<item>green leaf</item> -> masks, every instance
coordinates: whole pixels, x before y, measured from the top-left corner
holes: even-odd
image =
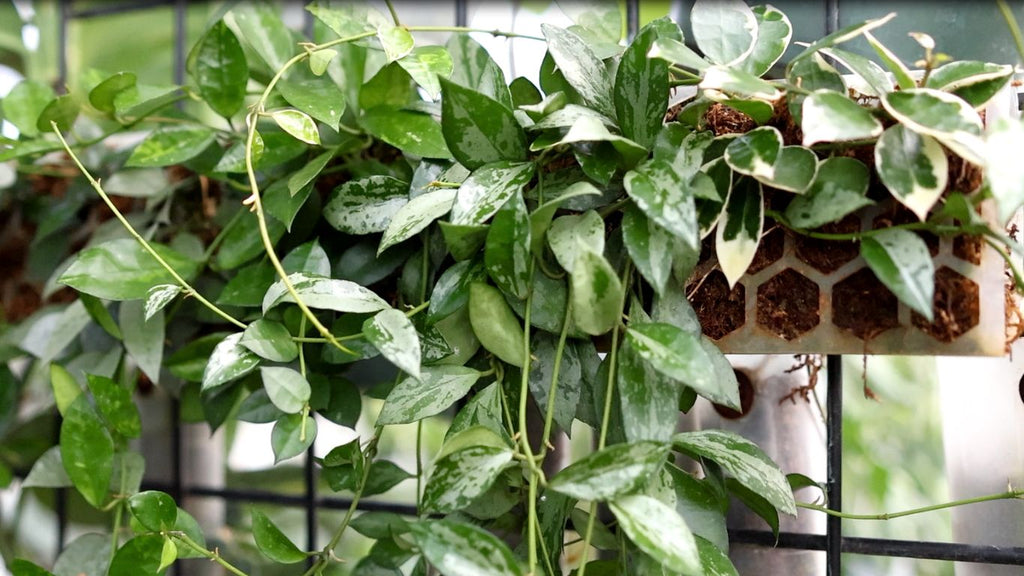
[[[132,392],[123,386],[108,378],[91,374],[86,374],[88,386],[96,401],[96,408],[112,430],[127,438],[138,438],[141,433],[141,422],[139,412],[132,398]]]
[[[62,366],[56,363],[51,363],[50,368],[51,385],[56,406],[57,406],[59,414],[64,415],[71,404],[82,392],[81,387],[69,371]]]
[[[379,311],[390,307],[386,302],[370,290],[351,281],[327,278],[300,273],[292,273],[288,278],[298,296],[311,308],[333,310],[339,312],[366,313]],[[264,297],[262,306],[264,314],[269,310],[282,303],[294,302],[294,298],[284,285],[283,281],[279,280],[268,289]]]
[[[425,513],[450,513],[465,508],[482,495],[490,488],[501,473],[512,464],[514,454],[510,449],[485,446],[474,446],[446,455],[437,461],[424,489],[421,506]]]
[[[409,318],[399,310],[389,308],[380,312],[363,323],[362,332],[368,341],[386,358],[394,365],[414,378],[420,378],[421,351],[419,335]]]
[[[975,108],[980,108],[990,101],[1010,80],[1013,74],[1013,67],[1009,65],[1000,65],[976,61],[956,61],[934,69],[926,82],[926,87],[953,93],[966,101]]]
[[[799,60],[787,71],[787,80],[792,84],[798,85],[809,91],[813,91],[825,89],[846,94],[847,88],[843,78],[821,55],[816,53],[810,57]],[[789,94],[788,99],[788,109],[796,122],[802,122],[801,115],[802,106],[805,96],[798,94]]]
[[[114,101],[117,95],[121,92],[136,86],[136,74],[129,72],[120,72],[110,77],[105,79],[90,90],[88,97],[90,104],[99,111],[106,113],[113,113],[115,109]]]
[[[97,508],[105,504],[112,474],[114,447],[113,439],[100,417],[84,395],[79,395],[66,410],[60,430],[60,451],[63,464],[69,478],[88,503]]]
[[[312,275],[325,276],[331,276],[331,263],[326,252],[320,245],[319,240],[314,239],[299,246],[290,251],[282,261],[282,266],[287,273],[301,272]]]
[[[891,12],[884,16],[849,25],[839,30],[817,40],[808,46],[799,54],[790,61],[789,68],[791,68],[798,62],[803,59],[813,55],[819,51],[853,39],[863,34],[880,27],[896,17],[896,12]]]
[[[446,247],[456,261],[462,261],[477,256],[485,243],[489,226],[483,224],[475,225],[456,225],[440,220],[439,225]]]
[[[309,144],[316,145],[320,145],[320,137],[318,128],[312,118],[303,112],[293,109],[284,109],[275,111],[270,114],[272,118],[280,128],[298,140]]]
[[[549,488],[555,491],[577,499],[596,501],[606,500],[639,490],[662,466],[668,451],[668,445],[662,442],[643,441],[624,444],[616,444],[592,453],[562,470],[549,480]]]
[[[137,84],[136,86],[123,90],[114,97],[115,118],[124,125],[132,124],[168,106],[181,99],[183,94],[179,86],[154,86]]]
[[[37,127],[40,132],[48,133],[53,131],[53,123],[62,132],[68,132],[71,128],[80,113],[81,106],[74,94],[69,93],[59,96],[52,100],[44,107],[37,120]]]
[[[439,413],[451,406],[454,402],[463,397],[480,377],[480,372],[463,366],[436,366],[423,368],[419,380],[411,377],[404,379],[392,389],[387,398],[378,418],[378,425],[399,424],[414,422]]]
[[[39,457],[33,465],[23,482],[22,486],[26,488],[38,487],[43,488],[56,488],[71,487],[73,484],[64,468],[61,456],[61,449],[59,445],[50,448]]]
[[[776,8],[770,5],[761,5],[751,7],[757,22],[757,33],[752,52],[743,62],[743,67],[746,72],[758,77],[764,76],[783,55],[787,49],[792,36],[792,26],[787,16]]]
[[[875,165],[879,178],[897,200],[912,211],[923,222],[927,217],[928,213],[941,196],[946,187],[948,179],[948,161],[942,147],[934,138],[919,134],[902,125],[897,124],[887,129],[878,140],[875,149]]]
[[[311,392],[310,383],[298,372],[288,367],[261,367],[260,371],[264,387],[270,400],[278,409],[287,414],[295,414],[301,412],[310,399]]]
[[[391,217],[382,237],[377,252],[378,256],[388,248],[413,237],[430,225],[433,221],[449,212],[454,202],[457,192],[450,189],[441,189],[417,196],[401,206]]]
[[[111,557],[111,537],[107,534],[88,533],[76,538],[62,550],[53,567],[55,576],[107,576]]]
[[[869,32],[865,32],[864,36],[868,43],[874,50],[888,70],[893,74],[897,84],[901,90],[916,88],[917,84],[910,71],[897,55],[879,41]]]
[[[671,275],[673,238],[667,231],[646,216],[636,206],[628,206],[623,212],[622,226],[623,240],[629,254],[636,268],[658,294],[663,292]]]
[[[174,300],[177,295],[186,292],[181,287],[175,284],[161,284],[151,287],[147,292],[144,307],[144,321],[147,322]]]
[[[258,549],[269,559],[280,564],[293,564],[306,559],[307,554],[299,549],[264,513],[253,509],[251,514],[253,538]]]
[[[866,195],[870,177],[868,168],[864,163],[854,158],[835,156],[821,162],[814,182],[806,193],[793,199],[786,208],[785,216],[790,225],[800,228],[808,229],[815,228],[827,223],[839,221],[848,214],[873,203]]]
[[[514,194],[495,215],[488,231],[484,253],[484,261],[488,274],[494,283],[504,292],[520,299],[525,299],[529,289],[529,272],[531,236],[530,216],[521,194]]]
[[[548,50],[565,79],[578,93],[587,106],[611,118],[615,117],[615,107],[611,93],[613,81],[603,63],[580,37],[570,31],[547,24],[542,24],[541,29],[547,41]]]
[[[201,382],[203,374],[211,355],[216,347],[227,334],[220,332],[216,332],[195,339],[181,347],[165,361],[165,365],[173,375],[188,382]]]
[[[258,366],[260,361],[258,357],[240,344],[243,333],[234,333],[222,339],[213,350],[202,374],[202,384],[201,389],[205,391],[210,390],[237,379],[251,372]]]
[[[151,286],[175,282],[174,278],[134,239],[125,238],[106,242],[82,251],[59,278],[58,282],[97,297],[110,300],[144,299]],[[150,243],[158,255],[185,279],[193,278],[198,270],[200,263],[161,244]]]
[[[475,282],[470,285],[469,296],[469,318],[474,332],[483,347],[503,361],[514,366],[521,367],[524,362],[524,334],[522,326],[498,289],[480,282]]]
[[[889,228],[861,239],[861,255],[879,280],[902,302],[929,320],[933,321],[934,265],[926,244],[917,234],[907,230]]]
[[[884,107],[895,119],[914,132],[934,138],[968,161],[980,165],[986,165],[983,144],[981,140],[982,121],[977,112],[966,102],[953,94],[929,88],[919,88],[886,94],[881,100]]]
[[[1015,151],[1024,149],[1024,124],[1018,119],[1001,119],[994,122],[986,137],[987,156],[990,160],[986,168],[989,187],[997,205],[999,222],[1006,223],[1024,202],[1024,163],[1018,161]]]
[[[346,182],[335,190],[323,209],[323,217],[335,228],[348,234],[361,235],[382,232],[387,229],[391,219],[408,201],[408,183],[389,176],[376,175]]]
[[[278,8],[268,4],[254,3],[233,4],[231,9],[224,17],[225,22],[260,58],[271,72],[283,69],[286,63],[297,51],[294,38],[281,19]]]
[[[684,384],[715,403],[725,405],[738,410],[740,406],[739,390],[735,382],[725,382],[720,379],[715,370],[713,361],[702,344],[701,334],[689,332],[670,324],[662,323],[635,323],[630,325],[626,335],[628,341],[639,356],[658,372]]]
[[[714,544],[707,540],[699,536],[695,536],[695,540],[697,545],[701,566],[702,564],[705,576],[740,576],[733,564],[728,555]]]
[[[119,323],[123,338],[123,342],[125,349],[132,357],[140,368],[150,379],[154,383],[159,383],[164,346],[165,327],[164,314],[159,311],[152,319],[146,320],[143,300],[130,300],[121,303],[119,311]]]
[[[107,307],[105,302],[93,296],[83,293],[79,293],[79,299],[92,320],[111,336],[118,340],[122,340],[123,336],[120,329]]]
[[[780,528],[780,522],[778,509],[774,505],[761,495],[741,484],[732,478],[725,478],[725,486],[729,494],[743,504],[752,512],[763,519],[771,530],[774,536],[778,539]]]
[[[419,86],[423,88],[432,99],[436,99],[441,91],[441,84],[439,80],[450,76],[453,70],[453,61],[447,50],[440,46],[420,46],[414,48],[408,55],[398,60],[398,64],[409,73]]]
[[[389,62],[397,60],[410,53],[414,45],[414,40],[410,32],[403,27],[389,24],[384,24],[377,27],[377,37],[380,41]]]
[[[696,44],[706,57],[715,64],[728,65],[739,64],[754,52],[758,31],[758,24],[756,16],[746,4],[739,0],[696,0],[690,14],[690,19]]]
[[[807,148],[796,145],[791,146],[785,146],[780,150],[773,175],[770,179],[762,177],[758,179],[764,183],[775,188],[799,194],[804,192],[811,184],[815,178],[818,167],[818,162],[816,154]]]
[[[537,256],[543,248],[548,229],[556,212],[564,202],[576,197],[586,195],[600,195],[601,191],[589,182],[581,181],[568,186],[562,193],[555,198],[547,201],[539,206],[530,214],[531,230],[531,251]]]
[[[809,147],[820,142],[844,142],[873,139],[882,134],[882,123],[872,115],[868,109],[861,106],[843,94],[829,90],[819,90],[804,99],[802,110],[803,145]]]
[[[627,441],[651,440],[658,441],[668,441],[676,430],[679,420],[678,399],[683,386],[676,380],[668,377],[654,370],[649,363],[643,361],[633,345],[628,341],[619,348],[618,364],[616,375],[624,435]]]
[[[450,80],[464,87],[473,89],[495,99],[509,109],[513,108],[509,89],[502,70],[490,56],[487,50],[466,33],[458,33],[451,36],[446,45],[448,51],[454,63]]]
[[[581,247],[581,253],[576,257],[573,268],[570,272],[570,292],[573,320],[576,327],[586,333],[597,336],[605,333],[614,328],[619,321],[624,288],[614,269],[603,255]]]
[[[371,134],[409,154],[422,157],[447,159],[452,157],[445,143],[441,127],[430,115],[412,111],[379,107],[367,111],[359,120],[360,125]]]
[[[796,515],[797,510],[788,481],[776,464],[756,445],[735,433],[719,430],[700,431],[679,433],[673,439],[674,448],[714,461],[742,485],[763,497],[779,511],[786,514]]]
[[[318,76],[304,67],[298,66],[292,68],[289,74],[276,84],[277,89],[287,102],[297,109],[307,114],[314,119],[336,130],[346,106],[345,96],[343,92],[329,75]]]
[[[3,113],[4,118],[15,126],[21,135],[28,137],[33,137],[38,135],[40,131],[37,127],[37,121],[41,113],[55,96],[53,89],[42,83],[31,80],[22,80],[13,87],[10,91],[0,102],[0,109]],[[45,132],[49,133],[52,129],[46,125]]]
[[[174,125],[159,128],[148,135],[145,140],[135,148],[125,165],[129,167],[159,167],[180,164],[197,156],[211,144],[215,141],[215,133],[209,128],[198,126]]]
[[[759,127],[730,141],[726,149],[724,157],[729,166],[738,173],[761,179],[770,180],[774,178],[777,162],[783,146],[782,134],[775,127]]]
[[[24,559],[15,559],[8,565],[12,576],[54,576],[52,573]]]
[[[183,509],[177,508],[177,516],[174,528],[175,531],[182,532],[202,547],[206,548],[206,541],[201,529],[193,516]],[[178,558],[191,558],[202,557],[198,552],[180,543],[176,543]]]
[[[169,537],[166,537],[163,542],[163,546],[161,552],[160,564],[156,572],[161,572],[172,565],[178,558],[177,546],[173,540]]]
[[[586,173],[589,166],[601,164],[600,168],[607,171],[606,178],[592,177],[602,182],[607,182],[620,163],[627,168],[631,168],[646,157],[648,153],[644,147],[633,141],[613,133],[607,128],[603,119],[594,114],[583,114],[575,118],[570,128],[560,140],[550,141],[542,137],[535,140],[531,145],[530,150],[538,151],[566,144],[578,144],[598,142],[606,142],[611,144],[611,149],[604,147],[607,152],[605,156],[601,155],[601,147],[586,154],[578,150],[576,155]]]
[[[647,216],[693,250],[698,250],[699,241],[696,209],[692,191],[679,176],[673,165],[664,160],[652,160],[625,175],[624,184],[628,195]]]
[[[376,31],[378,27],[389,23],[387,17],[367,3],[334,2],[318,0],[308,5],[306,9],[338,35],[342,38],[368,32]]]
[[[750,178],[741,177],[732,187],[725,208],[717,227],[716,240],[716,253],[722,271],[732,288],[746,271],[752,261],[761,237],[764,221],[763,194],[760,183]]]
[[[859,54],[835,48],[822,49],[821,53],[838,62],[855,75],[851,84],[855,87],[856,91],[869,96],[878,96],[891,92],[893,87],[892,83],[887,74],[878,64]]]
[[[474,170],[486,164],[503,160],[517,162],[526,160],[526,138],[522,129],[509,109],[494,99],[450,81],[442,79],[442,130],[447,146],[457,160],[468,169]]]
[[[271,436],[271,444],[275,457],[275,464],[302,454],[313,444],[317,434],[317,427],[316,420],[311,416],[304,416],[300,414],[287,414],[279,419],[274,425]]]
[[[128,541],[118,549],[111,562],[108,576],[158,576],[162,557],[164,537],[156,533],[136,536]]]
[[[298,356],[298,347],[287,328],[281,323],[264,318],[260,318],[250,324],[245,330],[239,344],[261,357],[274,362],[290,362]]]
[[[717,91],[735,97],[739,100],[755,100],[771,103],[782,96],[782,92],[773,84],[736,68],[714,65],[708,67],[705,71],[699,87],[703,90]]]
[[[614,88],[615,107],[623,135],[647,149],[651,148],[661,128],[669,95],[668,66],[664,61],[650,58],[647,55],[658,36],[658,28],[648,25],[638,34],[624,52],[616,72]]]
[[[178,509],[173,498],[164,492],[156,491],[144,491],[130,497],[128,503],[132,514],[144,528],[153,532],[157,532],[174,529],[177,521],[177,513]]]
[[[398,484],[415,476],[402,469],[391,461],[379,459],[373,462],[367,482],[363,492],[364,496],[373,496],[387,492]]]
[[[494,535],[480,527],[445,519],[422,521],[410,525],[410,532],[414,541],[427,561],[446,576],[479,576],[485,574],[499,576],[522,576],[523,572],[518,562],[506,545]]]
[[[42,364],[46,364],[58,356],[68,345],[72,343],[89,323],[90,318],[81,302],[77,301],[68,305],[45,309],[42,315],[31,324],[16,343],[23,350],[37,357]]]
[[[679,40],[672,38],[657,38],[648,53],[648,57],[653,58],[658,58],[688,68],[702,72],[708,68],[711,64],[701,56],[695,52]]]
[[[249,75],[248,64],[243,49],[237,38],[223,21],[217,21],[206,33],[196,45],[189,57],[189,70],[198,88],[203,100],[218,114],[226,118],[232,117],[241,107],[244,102]]]
[[[637,547],[672,571],[697,576],[704,576],[705,572],[702,566],[695,538],[685,522],[674,509],[652,497],[643,495],[629,495],[620,497],[609,503],[609,507],[618,521],[620,527]]]
[[[549,409],[553,410],[553,421],[567,434],[571,434],[573,423],[581,395],[582,381],[582,368],[574,346],[564,346],[559,362],[557,339],[554,335],[541,331],[536,331],[531,338],[531,353],[533,357],[528,378],[530,391],[542,414],[546,414]],[[554,397],[550,397],[552,382],[556,363],[560,363]],[[553,408],[548,407],[553,402]]]
[[[483,224],[492,216],[514,195],[518,192],[532,179],[535,169],[534,164],[529,162],[521,163],[501,161],[485,165],[475,170],[460,186],[451,213],[450,223],[457,225],[476,225]]]
[[[589,210],[581,214],[562,216],[553,221],[547,233],[548,243],[559,264],[568,272],[573,270],[577,256],[581,250],[581,246],[588,250],[598,253],[603,253],[605,246],[605,231],[604,222],[595,210]]]
[[[470,285],[475,282],[485,280],[485,270],[477,261],[464,260],[455,264],[444,271],[435,284],[430,299],[428,310],[428,324],[434,324],[439,320],[448,316],[464,306],[468,302]]]

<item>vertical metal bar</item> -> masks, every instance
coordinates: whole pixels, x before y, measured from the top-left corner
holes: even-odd
[[[63,88],[67,81],[68,68],[67,61],[67,38],[69,30],[70,8],[70,0],[59,0],[58,5],[58,20],[57,57],[58,75],[55,88],[63,92]]]
[[[188,3],[187,0],[175,0],[174,7],[174,75],[173,82],[178,85],[183,85],[185,81],[186,63],[186,51],[187,37],[186,20]]]
[[[463,27],[468,26],[468,0],[455,0],[455,26]]]
[[[826,34],[831,34],[839,29],[839,0],[826,0],[825,5],[825,26]]]
[[[181,407],[179,398],[171,396],[170,401],[170,414],[171,422],[170,455],[171,479],[170,494],[178,506],[183,506],[184,489],[183,484],[182,464],[183,460],[182,456],[183,446],[181,423]],[[171,574],[180,575],[179,563],[173,563],[171,569]]]
[[[311,551],[317,549],[317,519],[316,496],[316,478],[314,464],[314,450],[312,444],[307,451],[304,466],[304,486],[305,490],[304,506],[306,518],[307,542],[307,550]]]
[[[626,0],[626,28],[627,38],[630,42],[635,37],[639,29],[639,20],[640,0]]]
[[[67,488],[57,488],[54,493],[55,499],[54,507],[57,518],[57,547],[55,557],[63,550],[66,542],[67,520]],[[61,414],[56,414],[54,418],[54,432],[55,444],[59,444],[60,431],[62,420]]]
[[[842,488],[842,434],[843,380],[842,355],[828,355],[827,362],[827,495],[829,509],[841,510]],[[827,576],[841,576],[842,525],[840,517],[828,516],[826,527]]]

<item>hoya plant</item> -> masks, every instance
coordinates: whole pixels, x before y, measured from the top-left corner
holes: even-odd
[[[267,515],[253,510],[248,527],[267,563],[299,564],[294,573],[415,574],[734,574],[724,516],[734,496],[778,530],[779,516],[797,513],[793,489],[814,484],[796,473],[787,477],[752,441],[720,429],[677,433],[677,423],[700,396],[727,408],[741,409],[734,369],[702,327],[686,296],[704,245],[731,284],[743,276],[756,254],[767,221],[804,236],[867,206],[890,198],[910,210],[913,220],[851,235],[877,278],[910,308],[931,319],[935,268],[919,232],[980,235],[1010,261],[1011,244],[1001,226],[1024,200],[1024,167],[1008,156],[1024,146],[1024,125],[1016,120],[985,124],[979,110],[1013,78],[1012,66],[946,61],[921,34],[922,61],[906,65],[871,35],[894,15],[839,30],[780,59],[793,47],[791,22],[778,9],[732,1],[697,0],[689,16],[693,39],[668,17],[653,20],[627,40],[617,4],[572,11],[577,23],[567,28],[543,24],[541,36],[414,24],[358,3],[315,2],[306,8],[319,22],[314,41],[288,29],[270,5],[233,3],[213,20],[189,53],[185,86],[146,86],[130,72],[88,78],[85,86],[60,95],[33,81],[21,82],[2,102],[3,115],[21,134],[2,143],[0,158],[20,174],[0,195],[0,205],[32,219],[28,206],[46,206],[33,242],[67,258],[46,271],[45,306],[4,331],[4,360],[29,356],[17,373],[5,368],[0,429],[10,443],[21,439],[27,412],[17,410],[19,393],[41,386],[60,419],[59,442],[30,461],[3,460],[5,467],[32,466],[25,486],[69,486],[113,521],[107,547],[74,541],[65,554],[90,558],[88,575],[160,574],[180,558],[205,557],[242,576],[230,549],[210,548],[192,515],[162,491],[139,490],[145,461],[133,443],[145,425],[135,402],[142,388],[164,386],[216,429],[236,421],[273,423],[270,449],[279,463],[307,453],[326,421],[351,427],[370,404],[372,432],[314,458],[319,476],[353,503],[324,548],[305,551]],[[446,427],[442,448],[410,471],[378,456],[379,443],[392,427],[431,419]],[[472,31],[546,45],[537,85],[525,77],[507,78]],[[360,499],[387,491],[407,479],[416,481],[416,517],[358,511]],[[553,434],[588,428],[594,450],[570,463],[552,445]],[[365,558],[339,558],[335,551],[352,530],[376,542]],[[866,38],[880,63],[842,47],[854,38]],[[978,178],[949,182],[952,163],[976,170]],[[18,575],[51,573],[21,559],[11,565]],[[40,181],[70,180],[59,193],[40,194]],[[445,45],[423,44],[421,33],[451,32]],[[568,563],[570,533],[578,534],[583,557]],[[997,220],[982,219],[978,206],[996,205]],[[53,571],[64,575],[72,561],[61,557]]]

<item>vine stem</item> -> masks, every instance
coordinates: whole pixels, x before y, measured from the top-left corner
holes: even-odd
[[[539,458],[542,462],[547,453],[554,415],[555,397],[558,387],[561,364],[565,348],[568,330],[571,320],[571,313],[572,309],[571,298],[568,298],[563,323],[556,348],[551,377],[547,398],[547,403],[541,447],[541,452]]]
[[[798,507],[821,512],[831,516],[852,520],[888,520],[972,504],[1011,499],[1024,499],[1024,490],[1012,491],[958,500],[896,512],[877,514],[864,514],[846,513],[838,511],[813,503],[797,502]]]
[[[244,572],[226,560],[216,551],[211,551],[200,545],[183,532],[166,532],[162,535],[171,537],[177,540],[204,557],[219,564],[227,571],[238,576],[249,576]]]
[[[188,296],[195,298],[201,304],[222,318],[243,330],[247,328],[246,324],[236,319],[208,300],[186,281],[152,246],[147,240],[142,237],[114,204],[101,185],[86,168],[68,144],[55,122],[51,122],[51,126],[68,155],[121,224],[128,232],[174,279],[186,292]]]
[[[524,355],[521,373],[518,414],[519,427],[518,434],[522,450],[525,455],[530,470],[527,525],[528,573],[532,575],[536,573],[537,561],[537,532],[536,528],[537,518],[536,498],[537,494],[537,482],[540,474],[529,440],[527,414],[529,391],[529,373],[531,369],[530,327],[533,298],[533,276],[535,272],[535,267],[531,258],[528,274],[528,284],[531,288],[528,292],[525,304],[524,321],[523,351]]]
[[[1024,39],[1017,21],[1012,12],[1008,4],[1003,0],[996,0],[996,3],[1003,17],[1014,40],[1015,46],[1019,56],[1024,60]]]
[[[792,226],[783,214],[773,210],[765,210],[765,217],[771,218],[787,229],[804,236],[817,239],[837,241],[854,241],[877,235],[889,229],[920,230],[928,231],[937,234],[954,234],[964,232],[962,228],[958,226],[933,224],[929,222],[913,222],[902,224],[897,224],[884,228],[874,229],[848,233],[823,233]]]
[[[608,355],[609,369],[607,378],[601,426],[597,451],[603,450],[606,445],[614,387],[617,370],[617,355],[619,340],[619,328],[617,324],[612,331],[612,337],[611,348]],[[583,541],[582,554],[577,576],[585,576],[589,553],[589,549],[593,531],[595,518],[597,511],[597,502],[591,502]],[[619,306],[621,318],[625,311],[626,296],[632,275],[632,262],[627,261],[622,278],[622,295]]]

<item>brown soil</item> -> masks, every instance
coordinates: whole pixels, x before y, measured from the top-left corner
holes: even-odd
[[[773,333],[787,340],[794,339],[818,325],[820,321],[820,308],[819,289],[816,284],[793,269],[787,268],[760,286],[757,293],[757,323]]]
[[[768,233],[763,235],[751,264],[748,269],[747,274],[755,274],[782,258],[784,250],[785,234],[782,228],[774,227]],[[772,226],[766,220],[766,227]]]
[[[744,325],[745,321],[745,287],[738,283],[731,291],[723,273],[719,270],[714,270],[702,279],[698,279],[687,291],[704,332],[711,339],[718,340]]]
[[[834,285],[832,300],[833,322],[837,327],[849,331],[859,338],[868,341],[885,331],[898,326],[898,300],[877,278],[869,268],[863,268]]]
[[[713,408],[721,417],[731,420],[738,419],[749,414],[753,406],[756,394],[755,389],[749,377],[743,371],[734,370],[735,375],[738,383],[741,410],[739,411],[720,404],[713,404]]]
[[[954,154],[947,151],[946,155],[948,162],[948,183],[946,189],[946,193],[954,191],[966,194],[977,190],[982,184],[984,175],[982,169],[978,166],[969,162]]]
[[[937,340],[947,343],[951,342],[978,324],[980,313],[980,299],[978,284],[947,267],[941,267],[935,274],[935,292],[933,302],[934,322],[930,323],[918,313],[912,313],[912,324]]]
[[[984,241],[980,236],[970,235],[957,236],[953,239],[952,250],[953,255],[960,259],[971,263],[977,266],[981,264]]]
[[[833,272],[857,257],[859,253],[859,243],[852,241],[821,240],[797,234],[794,238],[795,248],[795,255],[802,261],[823,273],[828,274]],[[816,230],[820,232],[832,234],[840,233],[845,234],[856,232],[860,229],[860,220],[857,215],[852,214],[837,222],[829,223]]]
[[[718,103],[713,103],[705,113],[704,118],[708,128],[717,136],[725,134],[740,133],[745,133],[751,131],[759,125],[749,116],[739,111],[725,105]]]

